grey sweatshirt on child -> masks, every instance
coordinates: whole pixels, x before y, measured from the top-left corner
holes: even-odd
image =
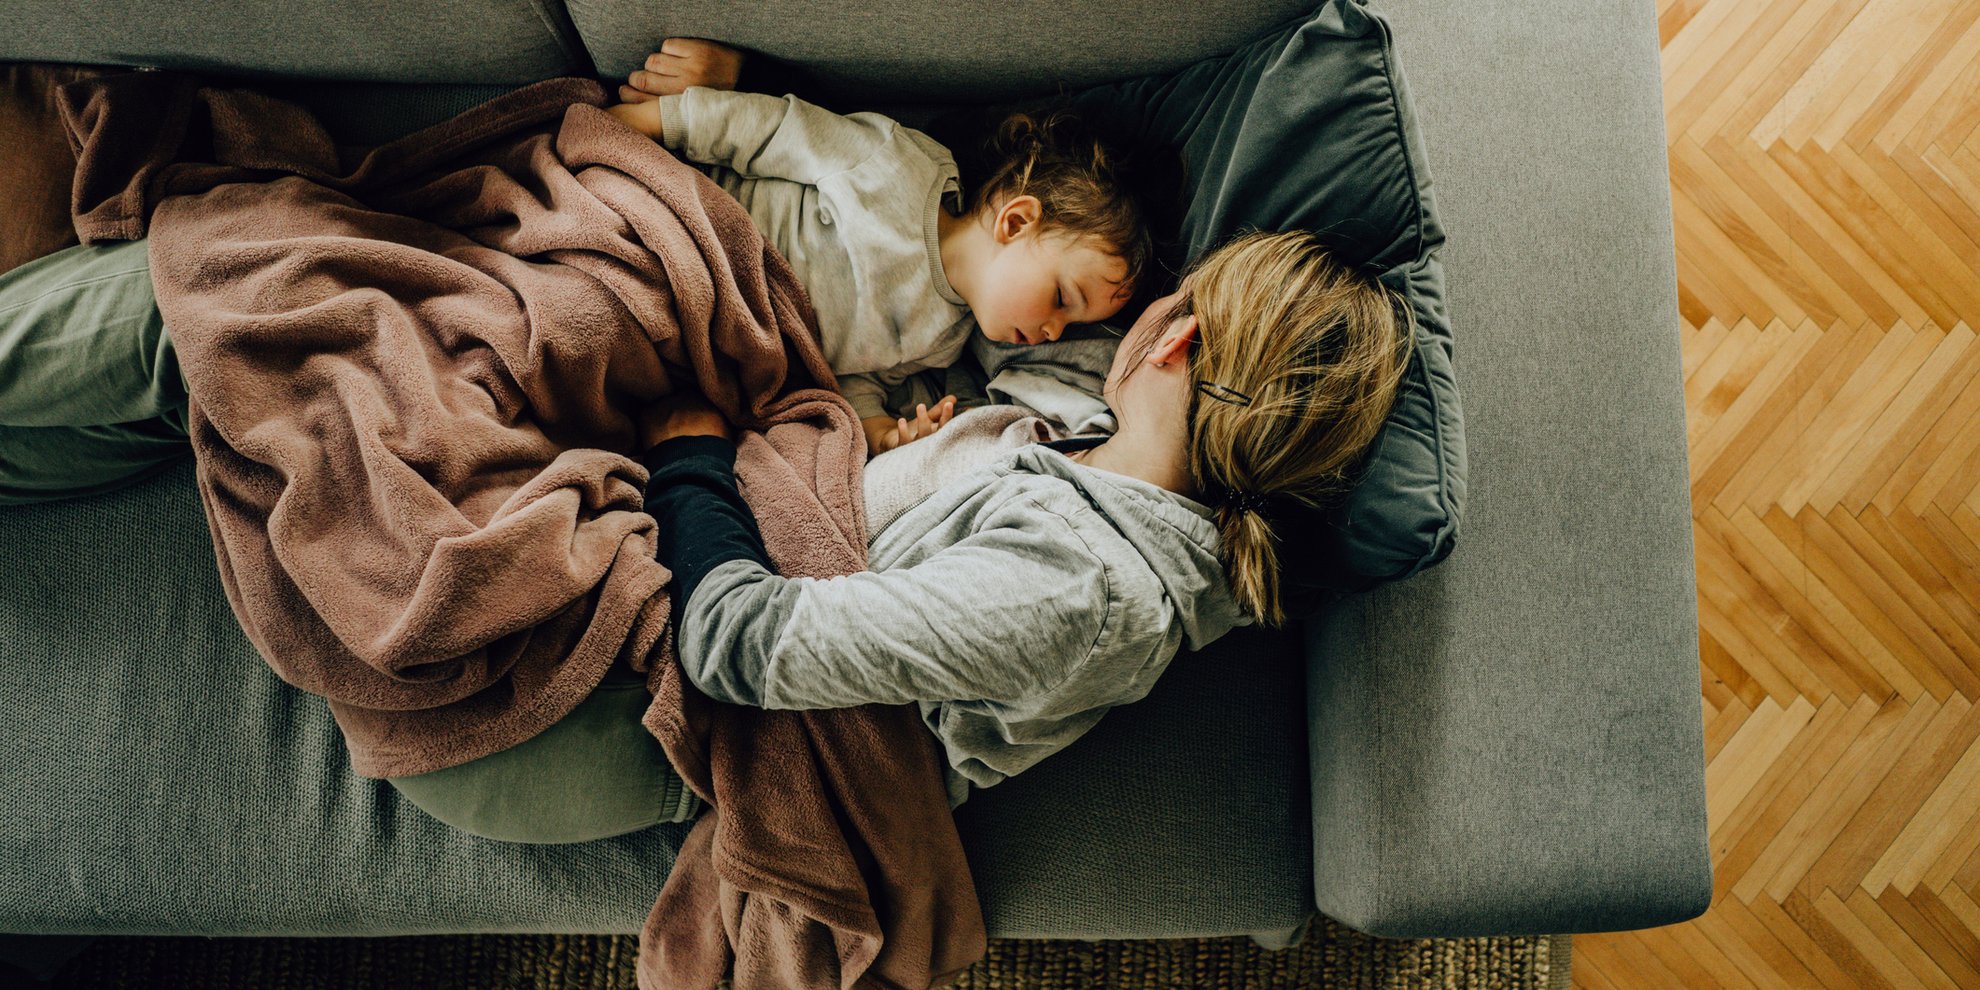
[[[690,87],[683,94],[659,97],[663,145],[687,161],[704,165],[711,178],[741,203],[806,288],[816,310],[824,353],[844,393],[861,418],[886,415],[886,391],[915,372],[954,364],[977,323],[946,278],[940,255],[938,216],[947,196],[961,212],[959,174],[951,152],[926,135],[877,113],[836,114],[798,98]]]
[[[990,406],[962,413],[940,432],[873,459],[866,473],[871,571],[827,580],[779,577],[752,560],[731,560],[710,570],[686,603],[679,630],[679,657],[690,680],[712,699],[767,708],[804,709],[918,702],[925,722],[946,748],[950,804],[961,804],[971,783],[988,787],[1027,768],[1085,734],[1111,707],[1143,698],[1180,648],[1200,649],[1243,621],[1221,567],[1211,509],[1152,484],[1079,463],[1038,441],[1050,439],[1045,422],[1018,406]]]

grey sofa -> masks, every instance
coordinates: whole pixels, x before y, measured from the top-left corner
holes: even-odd
[[[958,818],[993,937],[1149,938],[1248,933],[1270,947],[1287,943],[1316,909],[1363,932],[1392,936],[1578,932],[1657,926],[1697,915],[1710,899],[1687,470],[1655,15],[1651,0],[1438,3],[1387,0],[1437,181],[1470,454],[1471,494],[1455,554],[1412,579],[1345,600],[1288,633],[1241,632],[1177,661],[1146,701],[1117,711],[1061,756],[966,803]],[[238,630],[221,592],[189,467],[108,497],[0,512],[0,932],[30,933],[395,934],[442,932],[635,932],[650,907],[687,825],[571,846],[511,846],[451,831],[403,802],[387,784],[353,776],[324,703],[278,682]],[[10,0],[0,10],[0,60],[151,65],[266,76],[356,139],[400,134],[516,84],[561,74],[617,76],[666,35],[711,36],[793,59],[852,98],[884,103],[997,98],[1158,70],[1228,51],[1306,3],[943,2],[718,4],[707,0],[453,0],[304,3]]]

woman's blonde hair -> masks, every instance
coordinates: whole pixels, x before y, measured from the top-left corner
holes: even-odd
[[[1036,112],[1016,111],[1004,116],[978,153],[985,164],[985,176],[976,186],[966,213],[973,215],[1021,195],[1034,195],[1041,202],[1041,230],[1100,240],[1127,263],[1122,285],[1136,285],[1151,261],[1155,249],[1148,219],[1138,197],[1131,192],[1124,158],[1102,141],[1075,111],[1063,108]]]
[[[1413,320],[1406,302],[1371,276],[1336,262],[1314,234],[1295,232],[1245,234],[1201,258],[1184,280],[1183,294],[1161,326],[1190,313],[1197,315],[1199,340],[1190,360],[1193,389],[1187,448],[1189,470],[1200,495],[1217,507],[1221,553],[1236,600],[1249,615],[1267,625],[1282,625],[1279,552],[1271,516],[1300,505],[1312,511],[1345,494],[1363,455],[1377,437],[1392,407],[1411,352]]]

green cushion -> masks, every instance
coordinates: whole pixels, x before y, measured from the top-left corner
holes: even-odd
[[[1299,592],[1355,591],[1408,576],[1447,557],[1454,544],[1465,493],[1465,446],[1438,252],[1442,242],[1420,138],[1386,23],[1356,0],[1331,0],[1227,56],[1207,59],[1174,73],[1137,78],[1072,93],[1070,99],[1096,127],[1129,149],[1180,149],[1185,195],[1156,221],[1166,238],[1162,261],[1174,270],[1242,230],[1303,228],[1320,234],[1341,258],[1371,267],[1408,300],[1417,318],[1416,349],[1395,408],[1349,497],[1332,511],[1282,525],[1292,582]],[[944,139],[980,122],[949,118],[929,124]]]

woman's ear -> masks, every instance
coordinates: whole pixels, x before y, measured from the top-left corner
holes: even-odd
[[[1167,330],[1148,354],[1148,360],[1160,367],[1180,357],[1186,359],[1191,345],[1198,339],[1200,327],[1197,316],[1191,313]]]
[[[1017,238],[1027,228],[1037,223],[1042,216],[1042,203],[1037,197],[1026,194],[1007,200],[999,210],[993,228],[993,234],[999,243],[1007,243]]]
[[[1146,360],[1159,368],[1180,357],[1186,363],[1190,357],[1190,345],[1196,342],[1196,313],[1191,313],[1162,332],[1162,338],[1149,348]]]

